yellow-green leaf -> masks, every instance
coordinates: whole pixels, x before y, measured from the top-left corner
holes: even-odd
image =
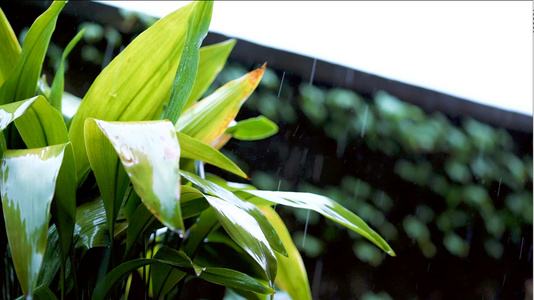
[[[177,135],[181,149],[181,157],[204,161],[205,162],[235,174],[244,178],[248,178],[248,176],[233,162],[216,149],[198,140],[177,131]]]
[[[14,68],[21,52],[21,48],[11,26],[1,8],[0,9],[0,45],[3,45],[0,48],[0,57],[3,59],[0,59],[0,87],[5,82]]]
[[[312,299],[311,292],[304,263],[297,248],[293,242],[286,226],[274,209],[269,206],[261,206],[260,209],[275,229],[283,243],[288,253],[287,257],[281,255],[276,253],[278,264],[278,270],[275,282],[281,289],[289,293],[289,294],[293,300],[297,300]]]
[[[96,126],[109,141],[117,153],[124,168],[133,185],[134,189],[148,209],[153,214],[166,226],[175,231],[182,232],[184,228],[179,200],[180,196],[180,178],[179,169],[180,149],[173,125],[168,121],[120,122],[109,122],[92,119],[88,119],[86,125],[87,131],[96,132]],[[90,136],[95,134],[90,134],[87,146],[91,145],[94,139]]]
[[[42,96],[37,96],[28,99],[15,102],[3,105],[0,105],[0,131],[2,131],[13,121],[23,115],[38,98],[42,98]]]
[[[14,70],[10,74],[0,89],[0,104],[10,103],[35,96],[37,89],[37,83],[41,74],[41,70],[51,36],[55,28],[57,17],[66,3],[65,1],[54,1],[48,9],[40,16],[35,21],[29,30],[23,43],[21,52]]]
[[[0,186],[3,210],[7,234],[16,273],[25,295],[32,295],[35,289],[46,248],[50,215],[50,209],[56,186],[56,182],[62,163],[66,144],[42,148],[19,150],[8,150],[3,154],[0,177]]]
[[[259,116],[255,118],[251,118],[237,122],[237,124],[228,128],[225,133],[231,134],[234,138],[241,140],[248,140],[250,141],[263,139],[272,136],[278,132],[278,126],[273,122],[267,118],[263,116]]]
[[[229,123],[234,119],[242,105],[256,88],[263,75],[266,65],[226,84],[207,97],[198,102],[182,114],[176,125],[176,130],[190,136],[209,144],[222,134],[227,128]]]
[[[153,119],[161,113],[163,108],[163,103],[168,101],[170,91],[179,62],[184,44],[188,17],[190,12],[194,5],[189,4],[161,19],[141,34],[124,49],[99,75],[89,89],[72,120],[69,132],[69,136],[74,148],[78,175],[85,173],[89,165],[84,143],[83,130],[84,123],[87,118],[94,118],[109,121],[129,121]]]

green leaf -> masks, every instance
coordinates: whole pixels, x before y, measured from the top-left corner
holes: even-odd
[[[195,80],[194,86],[183,109],[187,109],[204,94],[219,73],[223,68],[226,61],[236,42],[234,38],[220,43],[207,46],[201,47],[199,53],[199,60],[198,69]]]
[[[294,244],[286,226],[275,210],[268,206],[263,206],[259,208],[276,230],[280,238],[284,244],[288,253],[287,258],[277,253],[276,255],[278,262],[278,271],[275,283],[283,290],[289,293],[292,299],[296,300],[307,299],[312,299],[311,292],[304,263],[297,248]]]
[[[209,192],[217,197],[205,195],[206,199],[215,210],[218,220],[235,242],[241,247],[262,267],[272,284],[276,276],[276,259],[272,250],[274,250],[287,256],[287,253],[275,230],[258,208],[250,203],[244,202],[230,192],[217,185],[192,174],[182,171],[181,173],[185,178]]]
[[[327,218],[344,226],[360,234],[372,242],[391,256],[395,256],[395,253],[385,240],[372,229],[359,217],[336,202],[324,196],[308,193],[286,192],[263,191],[257,190],[248,190],[236,193],[241,195],[244,193],[261,198],[270,202],[298,208],[309,209],[319,213]]]
[[[82,256],[89,249],[96,247],[110,246],[110,239],[108,230],[106,228],[106,224],[107,220],[106,213],[102,199],[98,199],[79,206],[76,211],[76,221],[74,233],[74,244],[76,249],[82,249]]]
[[[21,51],[21,47],[11,26],[1,8],[0,9],[0,43],[3,47],[0,47],[0,57],[3,57],[0,60],[0,88],[15,67]]]
[[[0,186],[6,230],[16,272],[24,294],[32,295],[35,289],[46,248],[50,215],[50,208],[56,185],[56,181],[63,160],[66,144],[42,148],[21,150],[8,150],[3,154],[0,178]]]
[[[226,84],[207,97],[198,102],[182,114],[175,126],[176,130],[206,143],[210,144],[223,133],[227,129],[228,125],[234,119],[242,105],[248,98],[255,89],[259,83],[265,70],[265,64],[264,66]]]
[[[28,99],[2,105],[0,105],[0,131],[3,131],[13,121],[23,115],[39,97],[45,99],[41,96],[37,96]]]
[[[82,29],[69,43],[66,47],[62,55],[61,61],[53,81],[50,92],[49,98],[50,104],[60,112],[62,112],[62,98],[64,90],[64,84],[65,62],[67,57],[82,37],[86,29]]]
[[[194,6],[191,11],[188,18],[185,44],[175,77],[168,106],[165,112],[164,118],[168,119],[175,124],[182,111],[193,88],[198,67],[199,61],[199,49],[203,40],[207,34],[211,18],[213,5],[213,1],[202,1],[198,2],[194,2]]]
[[[130,222],[127,230],[126,247],[124,257],[127,258],[130,256],[132,248],[137,241],[139,241],[139,238],[143,233],[152,223],[155,219],[154,215],[143,205],[139,205],[132,215],[132,222]]]
[[[204,210],[210,207],[204,196],[201,192],[196,189],[192,187],[183,185],[181,188],[181,193],[180,200],[183,218],[185,219],[200,215]]]
[[[267,118],[263,116],[259,116],[259,117],[247,119],[239,122],[234,126],[228,128],[225,133],[232,134],[232,138],[233,137],[240,140],[246,140],[250,141],[254,140],[258,140],[270,137],[278,132],[278,126],[273,122]]]
[[[52,292],[48,286],[39,286],[35,291],[34,297],[33,298],[37,300],[57,300],[57,298],[53,292]]]
[[[213,165],[242,177],[248,179],[248,176],[233,162],[216,149],[196,139],[179,132],[177,132],[177,136],[180,144],[182,158],[187,158],[204,161],[209,164]]]
[[[180,178],[179,169],[180,149],[172,123],[168,121],[122,122],[108,122],[92,119],[87,119],[86,128],[92,132],[96,132],[96,126],[105,135],[117,153],[127,174],[131,181],[135,190],[151,213],[166,226],[172,230],[180,233],[184,228],[179,200],[180,194]],[[95,143],[89,139],[88,145]]]
[[[124,49],[99,75],[89,89],[72,120],[69,132],[70,139],[74,148],[78,177],[90,167],[86,152],[83,131],[84,123],[87,118],[94,118],[109,121],[134,121],[149,120],[161,115],[163,108],[163,103],[168,101],[175,73],[179,63],[185,39],[188,16],[194,4],[189,4],[161,19],[141,34]]]
[[[29,30],[23,43],[21,52],[14,70],[10,74],[0,89],[0,104],[10,103],[35,96],[37,89],[37,83],[41,74],[42,64],[44,60],[50,40],[51,35],[55,28],[57,17],[66,3],[63,1],[54,1],[48,9],[40,16],[35,21]]]

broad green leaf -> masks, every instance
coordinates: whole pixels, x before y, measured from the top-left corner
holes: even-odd
[[[212,94],[198,102],[182,114],[175,126],[176,130],[206,143],[210,144],[224,132],[232,120],[234,119],[242,105],[248,98],[257,86],[263,75],[266,65],[256,70],[250,72],[239,78],[229,82],[217,90]]]
[[[83,36],[85,29],[82,29],[69,43],[66,47],[62,55],[62,57],[51,87],[49,99],[51,105],[55,108],[60,112],[62,112],[62,98],[64,90],[64,84],[65,62],[67,57],[75,46]]]
[[[283,290],[289,293],[292,299],[296,300],[307,299],[312,299],[311,292],[304,263],[297,248],[293,242],[286,226],[275,210],[268,206],[263,206],[259,208],[276,230],[280,238],[283,242],[288,252],[288,256],[287,257],[277,254],[276,255],[278,262],[278,271],[275,283]]]
[[[192,187],[183,185],[181,188],[181,193],[180,200],[183,218],[185,219],[200,215],[204,210],[210,207],[204,196],[201,192],[196,189]]]
[[[195,264],[183,252],[174,250],[163,246],[156,255],[160,259],[147,259],[141,258],[128,261],[121,264],[108,273],[104,279],[97,286],[94,291],[92,299],[107,299],[113,288],[121,282],[133,271],[143,266],[155,264],[164,264],[175,267],[186,273],[214,283],[226,286],[239,288],[245,290],[250,290],[258,293],[269,294],[274,293],[274,290],[245,274],[232,270],[217,268],[202,267]]]
[[[86,118],[94,118],[109,121],[137,121],[153,119],[161,114],[163,107],[163,103],[168,101],[171,87],[181,56],[186,34],[188,16],[195,3],[183,7],[161,19],[141,34],[124,49],[99,75],[89,89],[72,120],[69,132],[70,139],[74,148],[78,175],[85,173],[89,166],[84,142],[83,129]]]
[[[201,213],[198,219],[187,231],[183,242],[180,249],[183,251],[189,256],[194,258],[198,250],[202,243],[204,243],[206,236],[213,230],[214,230],[220,226],[214,211],[211,207],[210,207]]]
[[[44,101],[47,101],[41,96],[37,96],[28,99],[2,105],[0,105],[0,131],[2,131],[13,121],[23,115],[38,98],[43,98]]]
[[[0,57],[3,59],[0,59],[0,88],[15,67],[17,61],[19,57],[21,51],[21,47],[11,26],[1,8],[0,9],[0,43],[3,47],[0,47]]]
[[[87,119],[84,133],[87,153],[104,205],[106,211],[108,228],[109,232],[113,234],[115,221],[118,215],[121,204],[128,185],[127,177],[121,165],[117,154],[114,148],[99,126],[96,120],[92,119]]]
[[[98,199],[79,206],[76,211],[76,221],[74,233],[74,244],[76,249],[82,249],[82,256],[89,249],[96,247],[110,246],[110,239],[108,231],[106,227],[107,222],[106,213],[102,199]]]
[[[48,236],[46,249],[45,254],[43,261],[46,262],[46,268],[42,268],[40,272],[39,277],[37,284],[39,286],[44,285],[49,287],[60,268],[60,260],[56,258],[60,257],[59,236],[56,225],[52,223],[48,230]]]
[[[168,119],[175,124],[182,111],[193,88],[196,77],[199,61],[199,49],[203,40],[207,34],[211,18],[213,5],[213,1],[200,1],[195,3],[188,18],[185,44],[175,77],[168,106],[165,112],[164,118]]]
[[[127,174],[131,181],[134,189],[148,209],[153,214],[166,226],[179,233],[184,229],[179,199],[180,195],[180,177],[179,170],[180,148],[172,123],[168,121],[122,122],[108,122],[92,119],[88,119],[86,123],[87,130],[96,131],[95,127],[99,128],[109,141],[117,153]],[[88,145],[94,142],[87,141]]]
[[[129,258],[132,249],[135,243],[139,241],[139,237],[142,236],[143,232],[150,226],[155,219],[154,215],[143,205],[139,205],[135,211],[132,216],[132,220],[129,224],[127,231],[126,246],[124,257]]]
[[[193,88],[185,105],[183,110],[187,109],[204,94],[219,73],[223,68],[228,57],[236,42],[234,38],[220,43],[207,46],[201,47],[199,53],[199,61],[197,74]]]
[[[246,194],[258,197],[269,202],[299,208],[312,210],[321,214],[327,218],[344,226],[362,235],[391,256],[395,256],[395,253],[385,240],[372,229],[359,217],[336,202],[326,197],[310,193],[283,192],[252,190],[236,192],[241,195],[244,193],[246,199]]]
[[[272,250],[274,250],[287,256],[287,252],[272,226],[255,205],[243,201],[228,191],[217,185],[192,174],[182,171],[182,176],[204,189],[209,193],[217,197],[205,195],[206,199],[214,209],[218,220],[227,232],[237,244],[241,247],[262,267],[272,284],[276,276],[276,259]]]
[[[273,122],[267,118],[263,116],[248,119],[237,122],[237,124],[228,128],[225,133],[231,134],[235,138],[241,140],[248,140],[250,141],[263,139],[272,136],[278,132],[278,126]]]
[[[49,287],[42,285],[44,286],[39,286],[35,291],[34,297],[33,298],[37,300],[56,300],[58,299]]]
[[[46,248],[50,215],[50,209],[56,185],[56,180],[62,164],[66,144],[42,148],[21,150],[7,150],[3,156],[0,177],[0,186],[6,230],[16,272],[24,294],[32,295],[35,289]]]
[[[55,28],[57,17],[66,3],[65,1],[54,1],[51,5],[42,15],[38,17],[30,28],[23,43],[21,52],[15,67],[0,89],[0,104],[10,103],[35,96],[37,89],[37,83],[41,74],[41,70],[50,40],[51,35]]]
[[[209,173],[205,174],[206,179],[222,187],[227,190],[232,192],[237,191],[253,189],[251,190],[257,190],[257,188],[252,185],[248,184],[234,182],[230,182],[223,179],[213,174]]]
[[[177,135],[179,142],[181,150],[181,157],[204,161],[209,164],[213,165],[230,172],[242,177],[248,179],[248,176],[233,162],[216,149],[205,143],[182,133],[178,132],[177,131]]]

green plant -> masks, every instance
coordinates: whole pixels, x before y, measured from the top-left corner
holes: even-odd
[[[212,2],[197,2],[187,5],[155,23],[120,53],[99,75],[81,102],[63,91],[64,64],[68,54],[84,32],[77,35],[65,50],[51,88],[40,77],[42,65],[57,18],[66,3],[55,1],[33,24],[20,47],[6,18],[0,9],[0,40],[4,46],[0,47],[0,152],[2,159],[0,187],[6,237],[2,236],[3,266],[6,275],[2,290],[4,299],[21,295],[43,299],[89,297],[94,299],[128,297],[134,282],[141,282],[149,296],[157,299],[179,294],[190,279],[198,278],[227,287],[246,297],[264,298],[280,288],[295,299],[311,299],[309,285],[301,258],[284,224],[271,206],[277,204],[315,211],[367,238],[391,256],[395,254],[387,243],[361,219],[329,198],[309,193],[260,191],[248,184],[228,182],[214,175],[204,173],[203,164],[207,163],[247,179],[247,175],[229,159],[217,151],[231,138],[251,140],[268,137],[277,131],[276,125],[264,117],[246,120],[229,127],[241,106],[261,80],[265,67],[260,68],[226,84],[207,97],[199,100],[223,66],[234,44],[233,40],[201,48],[202,39],[206,36],[212,12]],[[80,105],[72,118],[61,114],[64,100]]]

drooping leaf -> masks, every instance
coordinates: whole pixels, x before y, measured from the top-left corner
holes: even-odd
[[[67,57],[82,37],[85,31],[85,27],[69,42],[64,51],[61,58],[60,64],[58,68],[51,87],[49,98],[50,104],[56,109],[60,112],[62,112],[62,100],[64,89],[64,84],[65,62]]]
[[[198,102],[182,114],[175,126],[176,130],[206,143],[210,144],[225,131],[229,124],[234,119],[242,105],[258,85],[265,70],[265,66],[250,72],[239,78],[229,82],[214,92],[214,93]]]
[[[37,96],[28,99],[2,105],[0,105],[0,131],[2,131],[12,122],[16,119],[23,115],[38,98],[42,98],[42,96]]]
[[[52,33],[55,28],[57,17],[66,3],[63,1],[54,1],[51,5],[42,15],[38,17],[30,28],[23,43],[21,52],[15,67],[0,89],[0,104],[10,103],[16,101],[29,98],[35,96],[37,89],[37,83],[41,74],[42,65],[45,57]]]
[[[275,253],[278,261],[278,271],[275,283],[283,290],[289,293],[292,299],[297,300],[308,299],[312,299],[311,292],[305,267],[303,261],[297,248],[294,244],[288,231],[284,223],[275,210],[268,206],[263,206],[259,208],[276,230],[288,253],[287,257]]]
[[[185,40],[188,16],[194,6],[193,3],[183,7],[161,19],[141,34],[124,49],[99,75],[89,89],[72,120],[69,132],[69,136],[74,148],[78,175],[85,173],[89,166],[84,142],[83,131],[84,123],[87,118],[94,118],[109,121],[136,121],[153,119],[161,114],[164,102],[168,101],[171,88],[176,70],[178,66]],[[150,57],[150,64],[146,59]]]
[[[98,132],[97,126],[109,141],[117,153],[127,174],[131,181],[135,190],[151,213],[155,215],[164,225],[177,232],[181,232],[184,228],[179,200],[180,194],[180,177],[179,170],[180,148],[172,123],[168,121],[122,122],[108,122],[92,119],[87,119],[86,128],[92,132]],[[88,145],[94,143],[87,141]]]
[[[62,164],[66,144],[42,148],[21,150],[7,150],[4,154],[2,159],[0,185],[5,224],[16,273],[25,295],[32,295],[35,289],[46,248],[47,241],[48,225],[50,218],[50,208],[56,186],[56,180]]]
[[[182,133],[177,131],[177,135],[181,149],[181,155],[183,158],[187,158],[204,161],[205,162],[235,174],[244,178],[248,178],[248,176],[233,162],[216,149],[205,143]]]
[[[227,59],[236,42],[234,38],[220,43],[207,46],[201,47],[199,53],[199,61],[197,74],[193,88],[185,105],[184,110],[188,108],[204,94],[221,70],[222,70]]]
[[[195,3],[188,17],[186,37],[185,44],[175,77],[168,106],[165,112],[164,118],[169,120],[175,124],[182,111],[193,88],[198,67],[199,61],[199,49],[203,40],[207,34],[211,18],[213,5],[213,1],[200,1]]]
[[[3,57],[0,60],[0,88],[15,67],[17,61],[19,57],[21,51],[21,47],[11,26],[1,8],[0,9],[0,43],[3,47],[0,47],[0,57]]]
[[[320,195],[309,193],[285,192],[250,190],[236,192],[241,195],[245,194],[244,198],[247,198],[246,194],[261,198],[257,204],[265,204],[265,200],[269,202],[299,208],[312,210],[321,214],[327,218],[344,226],[362,235],[391,256],[395,256],[395,253],[385,240],[372,229],[359,217],[336,202],[326,197]],[[256,200],[248,197],[252,201]]]
[[[237,122],[237,124],[228,128],[225,133],[229,133],[235,138],[241,140],[246,140],[250,141],[263,139],[272,136],[278,132],[278,126],[273,122],[267,118],[263,116],[248,119]]]

